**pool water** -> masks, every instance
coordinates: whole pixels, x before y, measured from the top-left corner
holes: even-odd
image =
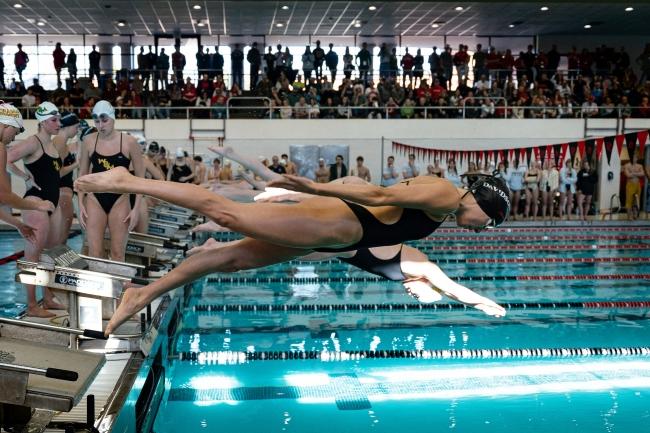
[[[397,282],[383,281],[335,260],[317,264],[294,262],[236,274],[214,274],[196,284],[172,349],[181,357],[169,360],[165,393],[153,424],[153,431],[322,432],[429,432],[433,431],[482,432],[524,431],[529,432],[640,432],[650,424],[650,355],[600,356],[602,349],[650,347],[649,295],[650,265],[650,227],[594,228],[555,229],[551,227],[508,232],[505,242],[503,231],[477,235],[466,232],[444,234],[412,244],[424,250],[454,279],[510,308],[505,318],[494,318],[472,308],[460,309],[444,298],[437,310],[422,308]],[[548,355],[552,349],[580,349],[585,351]],[[616,306],[605,308],[589,302],[616,301]],[[544,305],[544,303],[577,302],[581,306]],[[533,350],[547,350],[544,356],[531,355]],[[480,245],[498,250],[470,250]]]

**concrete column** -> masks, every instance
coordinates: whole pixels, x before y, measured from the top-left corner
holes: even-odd
[[[127,42],[119,43],[121,50],[121,62],[122,68],[125,68],[129,70],[134,69],[134,64],[133,57],[131,54],[131,48],[132,50],[131,44]]]
[[[101,53],[100,64],[100,68],[103,73],[110,73],[112,76],[113,66],[113,61],[112,52],[113,44],[109,43],[97,43],[97,50]]]

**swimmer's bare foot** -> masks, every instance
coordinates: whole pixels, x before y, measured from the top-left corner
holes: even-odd
[[[447,297],[480,310],[491,316],[502,317],[506,315],[506,310],[495,302],[463,286],[457,286],[443,289],[441,290]]]
[[[42,304],[43,308],[50,310],[67,310],[66,306],[57,302],[53,299],[49,300],[43,300]]]
[[[211,220],[208,221],[208,222],[198,225],[192,228],[191,232],[195,233],[200,232],[230,232],[230,230],[222,226]]]
[[[130,287],[125,290],[123,294],[119,305],[106,327],[104,334],[108,336],[113,333],[121,325],[130,319],[135,314],[142,310],[146,305],[140,298],[140,288],[134,287]]]
[[[36,306],[28,307],[26,311],[26,316],[30,317],[49,318],[56,317],[56,314],[53,313],[37,305]]]
[[[186,252],[186,256],[190,257],[189,256],[200,253],[206,250],[210,249],[216,245],[220,245],[220,243],[213,238],[209,238],[200,246],[194,247],[190,249]]]
[[[77,179],[74,183],[74,190],[81,192],[107,192],[120,193],[125,192],[121,189],[126,185],[133,176],[123,167],[118,167],[108,171],[85,175]]]

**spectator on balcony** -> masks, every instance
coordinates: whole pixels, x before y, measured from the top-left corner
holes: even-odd
[[[313,53],[312,53],[309,45],[307,45],[305,51],[302,56],[302,60],[303,66],[302,68],[305,79],[306,82],[311,78],[312,72],[314,68],[314,64],[315,58]]]
[[[53,58],[53,63],[57,78],[57,87],[62,87],[61,76],[61,70],[65,67],[66,63],[65,61],[66,55],[61,47],[61,43],[57,42],[54,50],[52,54]]]
[[[477,44],[476,49],[472,57],[472,62],[474,79],[481,76],[490,74],[487,68],[487,55],[482,49],[482,44]]]
[[[599,117],[604,118],[616,118],[617,116],[616,107],[613,102],[612,97],[611,99],[608,95],[605,99],[604,103],[600,106],[600,110]]]
[[[149,89],[149,83],[151,78],[153,83],[153,87],[156,88],[157,84],[157,73],[155,69],[156,67],[158,56],[153,50],[152,46],[150,44],[148,47],[149,52],[147,54],[147,63],[149,75],[147,75],[146,79],[143,79],[143,86],[145,89]]]
[[[557,118],[570,118],[574,117],[573,105],[570,99],[564,96],[560,96],[560,102],[557,106]]]
[[[186,59],[184,55],[180,51],[180,45],[176,44],[175,47],[175,52],[171,55],[172,63],[172,69],[174,74],[174,78],[177,85],[181,85],[183,82],[183,74],[184,68],[186,64]]]
[[[330,72],[331,78],[331,83],[335,82],[336,78],[337,68],[339,59],[337,53],[333,49],[333,43],[329,43],[329,51],[325,55],[325,63]]]
[[[219,51],[219,46],[214,46],[215,50],[209,58],[209,68],[208,77],[212,79],[216,77],[223,76],[224,74],[224,59],[223,55]]]
[[[200,78],[197,84],[197,93],[205,92],[212,93],[212,81],[209,77],[207,73],[204,73]]]
[[[389,49],[386,44],[387,43],[382,43],[377,57],[379,57],[379,74],[380,78],[388,78],[390,75],[389,71],[390,65],[390,53]]]
[[[268,46],[268,51],[264,54],[263,58],[264,66],[265,67],[264,72],[271,82],[274,83],[277,78],[275,68],[276,70],[276,57],[272,50],[272,46]]]
[[[187,77],[185,85],[182,91],[183,106],[194,106],[196,102],[197,98],[197,90],[195,86],[192,82],[190,77]]]
[[[240,48],[240,44],[235,44],[233,49],[231,53],[231,64],[233,79],[233,84],[236,84],[240,89],[243,88],[243,74],[244,68],[243,64],[244,60],[244,56],[243,52]]]
[[[548,59],[546,54],[544,50],[540,50],[536,56],[534,66],[534,76],[533,81],[534,81],[543,74],[547,74],[548,63]]]
[[[523,63],[524,71],[527,77],[534,81],[536,77],[536,71],[535,67],[536,61],[536,56],[533,50],[533,45],[528,45],[527,50],[521,54],[521,58]]]
[[[482,74],[479,79],[475,81],[474,86],[474,90],[477,94],[483,92],[481,91],[486,90],[490,89],[490,84],[486,75]]]
[[[320,45],[321,44],[320,40],[316,40],[316,47],[313,51],[314,59],[314,65],[316,77],[317,80],[320,80],[322,76],[323,64],[325,60],[325,52]]]
[[[424,73],[424,57],[422,56],[421,49],[418,48],[414,57],[413,62],[413,83],[411,87],[417,86],[418,82],[422,81]]]
[[[198,108],[194,113],[193,117],[198,118],[209,118],[209,111],[208,109],[211,105],[211,100],[209,96],[208,97],[208,92],[204,90],[200,94],[196,99],[194,106]]]
[[[167,89],[169,84],[168,81],[168,73],[170,65],[169,60],[169,56],[165,53],[165,49],[161,47],[161,50],[156,62],[156,81],[155,87],[157,87],[160,81],[160,89]]]
[[[220,88],[215,88],[212,95],[210,102],[212,117],[218,119],[222,119],[226,117],[226,107],[228,98],[224,91]]]
[[[347,95],[342,97],[337,107],[337,117],[340,118],[351,118],[352,116],[352,111],[350,107],[350,101]]]
[[[257,42],[253,42],[251,47],[248,52],[246,56],[247,61],[250,66],[250,90],[254,90],[256,87],[259,80],[259,73],[261,65],[261,56],[259,51],[257,47]]]
[[[22,72],[26,69],[29,58],[27,54],[22,49],[22,44],[18,43],[17,46],[18,50],[14,56],[14,63],[15,69],[19,77],[19,82],[23,82]]]
[[[345,53],[343,57],[343,69],[345,78],[349,80],[351,79],[352,72],[355,70],[354,60],[354,56],[350,55],[349,47],[346,47]]]
[[[91,114],[97,100],[93,97],[89,97],[91,98],[88,98],[79,112],[79,115],[80,119],[89,119],[91,118]]]
[[[400,64],[402,68],[402,85],[406,87],[406,77],[409,76],[409,82],[410,86],[413,86],[413,70],[415,62],[415,59],[413,55],[409,53],[407,46],[405,49],[405,53],[402,57]]]
[[[170,112],[169,108],[171,105],[171,101],[170,96],[167,90],[163,89],[157,92],[154,102],[157,108],[154,110],[154,114],[155,118],[162,119],[166,119],[170,117]]]
[[[429,66],[430,70],[430,74],[431,80],[433,80],[442,74],[442,65],[440,56],[437,52],[437,47],[433,45],[432,52],[427,59]]]
[[[148,58],[145,52],[144,51],[144,46],[141,46],[140,49],[139,53],[136,57],[137,65],[138,70],[137,68],[138,73],[144,81],[145,77],[148,73],[147,68],[148,70]]]
[[[76,113],[77,111],[76,107],[72,104],[69,97],[65,96],[62,101],[61,105],[59,107],[59,112],[65,112]]]
[[[21,105],[26,111],[30,112],[32,108],[36,106],[36,97],[33,91],[30,87],[30,89],[28,89],[26,94],[22,96],[21,101]]]
[[[287,98],[282,99],[282,106],[280,110],[280,118],[283,119],[291,119],[293,116],[293,110]]]
[[[575,46],[573,46],[570,52],[566,54],[567,60],[567,64],[568,72],[567,77],[570,81],[576,78],[580,72],[580,56]]]
[[[593,63],[593,58],[591,54],[585,47],[579,55],[579,67],[581,75],[587,77],[593,77],[593,72],[591,68]]]
[[[459,82],[467,79],[469,59],[469,56],[467,52],[467,46],[460,44],[459,49],[453,57],[453,63],[456,68],[457,76]]]
[[[209,72],[210,64],[210,57],[204,51],[203,45],[199,45],[196,55],[195,55],[198,72],[198,76],[202,76],[204,74]]]
[[[599,112],[597,103],[596,105],[593,95],[592,97],[590,94],[582,105],[581,110],[582,117],[593,117],[597,116]]]
[[[298,102],[294,105],[293,110],[294,117],[297,119],[306,119],[309,117],[310,107],[309,103],[308,105],[304,96],[300,96]]]
[[[327,119],[333,119],[337,118],[337,108],[334,104],[333,97],[327,97],[324,104],[321,106],[320,113],[320,118]]]
[[[414,117],[415,115],[415,103],[410,97],[406,97],[406,98],[400,109],[400,117],[406,119],[410,119]]]
[[[644,118],[650,118],[650,104],[648,96],[643,96],[640,103],[639,104],[639,108],[637,109],[635,117]]]
[[[622,95],[619,104],[617,105],[618,115],[622,118],[628,118],[632,117],[632,115],[633,111],[631,105],[629,103],[628,98],[626,95]]]
[[[129,95],[129,105],[133,108],[132,113],[132,118],[138,118],[136,119],[142,118],[142,109],[141,109],[144,105],[143,101],[140,95],[136,91],[132,90]]]
[[[400,109],[399,104],[392,98],[394,97],[390,97],[385,106],[386,111],[385,114],[387,118],[394,119],[399,119],[400,117]]]
[[[547,55],[548,62],[547,67],[547,71],[550,77],[554,77],[556,74],[561,60],[561,56],[557,49],[557,47],[554,43]]]
[[[360,51],[356,54],[356,59],[358,63],[359,73],[359,78],[366,84],[368,80],[368,75],[371,65],[371,55],[367,47],[367,43],[364,42]]]

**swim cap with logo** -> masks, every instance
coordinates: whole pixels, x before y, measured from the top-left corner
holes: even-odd
[[[61,127],[64,127],[73,126],[81,123],[78,117],[75,113],[69,112],[61,112]]]
[[[38,121],[41,122],[45,121],[53,117],[60,115],[58,108],[52,103],[48,101],[45,101],[38,106],[35,113],[35,116]]]
[[[14,127],[20,130],[20,132],[24,132],[24,127],[22,115],[18,109],[12,105],[0,100],[0,124],[2,124]]]
[[[510,212],[511,203],[509,197],[509,189],[504,180],[493,176],[482,176],[474,183],[469,188],[477,202],[479,206],[489,217],[493,219],[495,227],[501,225],[507,218]]]

